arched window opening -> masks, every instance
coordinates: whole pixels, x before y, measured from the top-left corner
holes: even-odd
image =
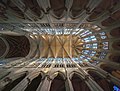
[[[113,87],[113,84],[109,82],[105,79],[99,76],[100,75],[92,71],[87,72],[89,73],[99,86],[105,91],[112,91]]]
[[[63,77],[59,74],[54,78],[54,79],[51,84],[50,91],[66,91],[65,85],[65,81]]]
[[[26,87],[25,91],[36,91],[40,83],[42,78],[41,74],[40,74],[29,83],[31,84],[28,84],[27,89]]]
[[[27,74],[26,73],[24,74],[18,78],[13,81],[11,81],[13,80],[9,78],[7,79],[11,80],[4,88],[2,91],[10,91],[20,82],[25,78]]]
[[[63,17],[66,10],[65,4],[65,0],[57,0],[59,1],[53,0],[48,1],[50,2],[51,8],[52,12],[51,10],[51,15],[56,18],[59,19],[61,19]]]
[[[84,80],[83,80],[76,74],[74,74],[71,80],[73,87],[74,91],[90,91],[89,87],[87,85]]]

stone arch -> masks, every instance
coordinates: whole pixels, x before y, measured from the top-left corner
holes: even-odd
[[[30,78],[28,79],[32,80],[38,76],[39,75],[41,75],[43,80],[44,76],[45,78],[45,73],[42,71],[36,71],[32,73],[32,76],[30,72],[30,76],[29,74],[27,78]]]
[[[89,73],[87,72],[91,71],[95,72],[97,74],[102,78],[105,78],[104,74],[101,73],[101,72],[94,68],[87,68],[86,71],[89,75]]]
[[[55,0],[48,0],[49,7],[51,8],[50,13],[54,18],[59,19],[63,18],[65,14],[66,10],[66,6],[65,3],[66,5],[66,0],[61,0],[57,1]],[[54,5],[54,3],[55,3],[55,4]]]
[[[94,21],[96,21],[101,18],[102,15],[104,15],[105,11],[110,9],[115,6],[118,2],[119,1],[114,1],[114,2],[111,0],[101,0],[101,1],[97,7],[95,7],[90,15],[87,20],[91,22]]]
[[[9,44],[8,43],[4,38],[0,37],[0,58],[2,58],[6,56],[9,50]]]
[[[2,35],[3,38],[8,42],[9,46],[9,50],[5,57],[6,58],[22,57],[26,57],[28,55],[30,48],[30,44],[29,40],[26,36],[22,36],[10,35]]]
[[[120,70],[118,70],[106,64],[101,64],[100,67],[101,68],[115,77],[119,79],[120,79]]]
[[[77,72],[74,72],[70,75],[72,75],[71,78],[72,76],[71,81],[71,82],[73,86],[74,91],[90,91],[90,90],[86,83],[85,84],[85,80],[81,77],[81,74]]]
[[[61,72],[56,72],[55,74],[54,72],[53,78],[55,79],[53,79],[51,84],[50,91],[66,91],[65,80],[64,74]]]
[[[27,56],[25,57],[28,58],[33,58],[35,56],[37,48],[37,44],[34,39],[29,36],[31,35],[29,35],[25,37],[29,38],[28,39],[30,43],[30,50]]]
[[[60,71],[57,71],[55,72],[50,75],[49,74],[50,79],[52,79],[53,80],[58,74],[62,76],[65,81],[66,77],[64,73]]]
[[[13,78],[11,77],[13,76],[9,76],[5,78],[4,77],[4,81],[8,83],[3,87],[2,91],[10,91],[20,82],[28,75],[28,72],[26,70],[25,72],[21,72],[14,75],[17,77]]]
[[[120,20],[120,10],[119,10],[114,13],[109,17],[101,22],[102,25],[108,27],[106,26],[110,26]]]
[[[24,3],[26,7],[26,9],[30,9],[33,14],[38,17],[41,18],[43,17],[43,10],[41,6],[40,7],[37,1],[38,0],[22,0]],[[36,20],[36,19],[35,18],[35,20]]]
[[[88,4],[90,0],[73,0],[72,7],[71,5],[70,12],[70,16],[72,19],[76,19],[80,17],[82,12],[84,11]]]
[[[42,77],[42,79],[45,75],[46,74],[42,71],[39,71]]]
[[[93,81],[94,79],[96,83],[105,91],[112,91],[113,87],[113,86],[112,82],[107,82],[109,81],[105,79],[107,78],[103,78],[102,74],[94,70],[88,70],[88,74],[92,77]]]
[[[0,79],[1,81],[5,81],[4,78],[6,78],[9,74],[10,76],[11,71],[5,70],[6,71],[2,70],[1,72],[3,73],[0,75]]]
[[[10,8],[14,15],[15,16],[21,19],[25,19],[24,13],[10,0],[7,0],[7,6]]]
[[[82,79],[84,79],[84,75],[81,73],[76,71],[72,71],[69,75],[69,78],[72,79],[72,76],[75,74],[80,75],[78,76]]]
[[[24,91],[36,91],[38,87],[41,82],[42,78],[41,71],[38,76],[37,76],[31,80],[30,78],[27,78],[28,82],[28,86],[27,87]]]

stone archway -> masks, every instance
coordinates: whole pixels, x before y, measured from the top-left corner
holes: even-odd
[[[65,82],[64,78],[58,73],[58,74],[53,80],[51,84],[50,91],[66,91]]]
[[[29,81],[28,79],[29,83],[27,87],[24,91],[36,91],[40,83],[42,78],[41,74],[40,74],[30,82],[29,80],[30,80],[28,77]]]
[[[112,91],[113,87],[113,84],[109,82],[104,78],[99,75],[99,74],[94,71],[88,71],[88,72],[90,75],[101,88],[105,91]]]
[[[74,74],[73,75],[71,80],[73,87],[74,91],[90,91],[89,87],[87,85],[84,80],[83,80],[78,76],[80,75]]]

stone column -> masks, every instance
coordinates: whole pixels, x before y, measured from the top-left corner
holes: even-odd
[[[50,91],[50,87],[51,85],[52,79],[50,79],[50,78],[46,76],[45,78],[39,86],[36,91]]]
[[[66,85],[67,89],[66,87],[67,90],[65,91],[74,91],[72,84],[69,78],[67,78],[66,81]]]

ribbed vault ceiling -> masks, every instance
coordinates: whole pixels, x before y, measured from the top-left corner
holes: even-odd
[[[1,0],[0,3],[0,25],[1,33],[7,33],[8,31],[12,33],[18,33],[18,35],[24,35],[28,37],[30,37],[34,40],[37,41],[37,48],[35,52],[33,53],[32,57],[36,57],[37,54],[37,58],[77,58],[82,61],[83,60],[93,62],[97,60],[94,58],[101,59],[109,59],[106,55],[112,52],[111,47],[111,43],[117,39],[111,36],[119,33],[120,11],[120,1],[118,0]],[[114,33],[110,33],[111,29],[113,32],[114,28],[118,32]],[[119,42],[117,45],[118,45],[119,48]]]

